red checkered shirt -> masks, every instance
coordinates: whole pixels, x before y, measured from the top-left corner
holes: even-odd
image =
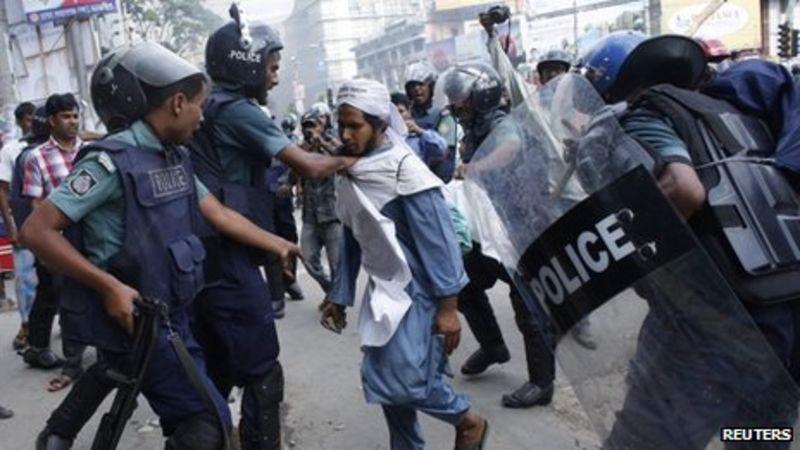
[[[25,165],[22,191],[22,195],[37,198],[46,198],[67,176],[72,168],[74,160],[79,150],[83,146],[83,142],[78,138],[72,151],[65,150],[52,136],[48,141],[31,151]]]

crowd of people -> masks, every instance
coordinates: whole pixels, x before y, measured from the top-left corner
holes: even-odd
[[[14,250],[16,292],[22,325],[13,343],[27,365],[45,370],[60,369],[46,389],[71,391],[47,419],[35,445],[38,450],[67,450],[104,399],[123,384],[115,374],[141,374],[136,387],[159,417],[168,449],[226,449],[235,428],[242,449],[280,449],[284,381],[275,320],[285,315],[284,299],[303,300],[296,267],[302,263],[325,294],[319,308],[321,326],[339,334],[347,324],[347,308],[355,304],[356,283],[362,267],[369,279],[357,324],[363,352],[361,375],[365,401],[382,406],[392,450],[421,449],[426,445],[416,413],[421,412],[454,426],[456,450],[484,449],[490,424],[465,394],[451,387],[447,358],[461,342],[460,312],[479,345],[461,365],[461,374],[475,376],[511,357],[487,293],[500,280],[506,286],[527,362],[527,382],[501,398],[507,408],[526,408],[553,402],[556,346],[568,336],[589,353],[601,346],[585,313],[567,330],[554,325],[544,301],[531,301],[530,289],[493,239],[476,230],[476,213],[452,197],[473,173],[502,170],[508,162],[484,157],[487,145],[500,143],[514,162],[514,152],[540,151],[523,145],[527,126],[545,126],[559,85],[567,76],[582,77],[653,162],[648,166],[661,191],[700,239],[709,233],[709,180],[698,169],[701,142],[684,105],[703,104],[705,114],[740,112],[762,122],[773,137],[773,147],[755,155],[782,168],[773,174],[795,182],[798,87],[785,67],[761,59],[735,62],[710,43],[672,35],[649,37],[631,30],[608,34],[577,62],[561,49],[547,52],[535,66],[535,85],[527,66],[514,67],[499,43],[491,16],[479,17],[489,37],[487,62],[457,64],[440,75],[426,60],[408,66],[403,92],[391,92],[377,80],[355,79],[341,83],[333,105],[318,102],[301,115],[288,114],[279,121],[264,105],[279,80],[282,42],[267,25],[249,25],[237,14],[208,38],[204,72],[161,46],[148,42],[113,51],[100,62],[92,78],[92,101],[109,134],[83,135],[78,128],[79,104],[71,94],[52,95],[42,107],[23,102],[15,111],[22,139],[4,144],[0,157],[0,206]],[[793,381],[761,380],[759,386],[791,386],[779,401],[750,404],[759,392],[742,388],[742,373],[711,385],[693,370],[709,361],[692,353],[713,337],[699,329],[687,342],[679,319],[662,311],[668,297],[685,293],[643,282],[633,287],[651,305],[631,365],[624,405],[603,445],[608,449],[704,448],[722,426],[792,427],[797,416],[800,345],[800,290],[766,294],[754,287],[751,299],[737,290],[747,313]],[[555,209],[568,212],[597,188],[580,163],[556,189]],[[137,365],[131,336],[140,334],[145,299],[161,307],[146,366]],[[227,400],[235,386],[243,388],[240,423],[234,428]],[[60,314],[63,359],[49,347],[55,313]],[[569,151],[543,157],[549,169],[569,166]],[[85,369],[82,357],[88,345],[97,349],[97,362]],[[782,264],[780,276],[797,275],[797,257]],[[579,136],[570,148],[579,153],[594,145]],[[536,124],[515,123],[521,107]],[[550,190],[551,178],[526,181]],[[435,105],[435,92],[443,92],[448,105]],[[538,205],[516,205],[530,215]],[[681,279],[665,268],[662,279]],[[738,391],[747,395],[726,397],[719,392]],[[715,111],[718,100],[733,109]],[[0,419],[13,415],[0,407]]]

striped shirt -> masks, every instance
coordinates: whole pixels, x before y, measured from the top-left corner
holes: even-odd
[[[38,198],[45,198],[66,178],[72,168],[74,160],[84,143],[77,137],[73,150],[65,150],[57,140],[52,137],[47,141],[31,151],[25,165],[22,194],[29,197]]]

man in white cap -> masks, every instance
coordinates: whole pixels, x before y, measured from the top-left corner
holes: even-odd
[[[339,133],[347,155],[359,157],[358,162],[337,179],[337,211],[344,226],[345,241],[328,299],[322,306],[322,325],[339,333],[345,325],[345,306],[353,306],[358,272],[362,264],[369,277],[359,319],[363,353],[362,382],[367,402],[381,404],[388,424],[392,450],[422,450],[425,444],[417,418],[417,410],[453,425],[456,429],[455,449],[474,450],[483,448],[488,428],[487,420],[472,411],[467,397],[454,391],[444,377],[449,374],[447,357],[459,344],[460,326],[457,314],[457,295],[467,282],[453,226],[440,188],[443,184],[404,143],[405,126],[384,85],[374,81],[357,79],[343,83],[337,95]]]

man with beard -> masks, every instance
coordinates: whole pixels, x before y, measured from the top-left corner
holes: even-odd
[[[473,411],[466,396],[456,393],[444,379],[448,371],[446,356],[456,348],[460,339],[460,326],[457,314],[458,293],[467,281],[447,207],[440,189],[442,183],[411,151],[404,142],[405,127],[384,85],[374,81],[358,79],[343,83],[337,95],[339,130],[346,153],[357,157],[358,161],[344,176],[337,178],[337,209],[345,228],[344,249],[328,300],[322,307],[322,324],[339,333],[345,325],[345,307],[354,304],[356,278],[362,263],[370,278],[359,324],[363,352],[362,377],[367,402],[381,404],[389,428],[392,450],[424,449],[425,443],[416,417],[419,410],[454,426],[456,430],[455,450],[474,450],[483,448],[488,430],[487,420]]]

